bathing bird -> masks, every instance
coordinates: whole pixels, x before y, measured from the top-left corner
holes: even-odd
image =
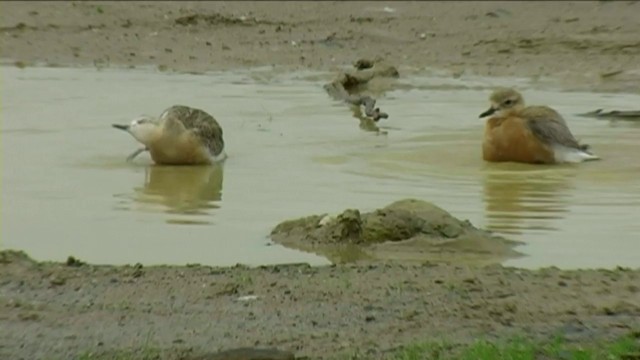
[[[158,118],[144,116],[134,119],[129,125],[115,124],[111,125],[115,128],[126,131],[144,146],[136,150],[127,157],[127,161],[132,161],[136,156],[145,151],[149,151],[151,158],[156,164],[167,165],[198,165],[211,164],[224,160],[227,156],[224,150],[223,130],[214,117],[203,110],[181,105],[174,105],[165,110]]]
[[[484,160],[490,162],[516,162],[536,164],[577,163],[600,158],[589,151],[589,145],[579,143],[571,132],[562,116],[555,110],[547,106],[526,106],[522,95],[516,90],[509,88],[498,88],[489,96],[491,107],[478,117],[482,118],[493,115],[486,121],[482,148]]]

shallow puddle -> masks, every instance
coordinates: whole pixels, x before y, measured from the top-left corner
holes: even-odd
[[[524,80],[452,79],[431,77],[401,78],[399,89],[387,93],[377,103],[391,118],[381,121],[387,135],[362,131],[346,106],[331,100],[321,87],[333,74],[275,74],[267,70],[199,75],[170,74],[151,71],[2,67],[2,185],[1,214],[2,248],[21,248],[37,259],[64,260],[69,254],[93,263],[202,264],[221,265],[293,262],[326,263],[325,258],[269,244],[268,232],[282,220],[326,212],[337,213],[351,207],[369,211],[403,198],[416,198],[434,202],[454,215],[527,244],[516,249],[529,255],[506,264],[527,267],[554,265],[565,268],[586,267],[639,266],[640,238],[640,123],[608,121],[574,116],[597,108],[631,110],[640,103],[640,96],[535,90]],[[563,166],[529,166],[514,164],[487,164],[479,158],[483,123],[477,116],[487,108],[487,97],[492,85],[518,85],[528,103],[550,104],[564,115],[576,136],[590,145],[603,161]],[[148,154],[140,155],[134,163],[125,163],[125,157],[139,145],[130,136],[110,127],[111,123],[126,122],[141,114],[158,115],[173,103],[199,107],[215,116],[224,128],[229,158],[223,167],[160,167],[151,165]]]

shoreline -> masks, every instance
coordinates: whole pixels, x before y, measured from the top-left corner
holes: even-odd
[[[609,340],[638,331],[637,319],[640,314],[640,269],[590,270],[561,270],[552,267],[534,271],[500,266],[475,267],[427,263],[418,265],[376,262],[357,265],[335,265],[312,267],[306,264],[291,264],[251,267],[239,265],[231,267],[186,266],[93,265],[71,258],[65,263],[32,261],[24,252],[0,251],[0,271],[3,314],[0,318],[0,354],[12,359],[66,359],[88,352],[104,354],[97,358],[111,359],[119,351],[142,352],[133,359],[143,359],[146,347],[162,352],[161,359],[196,358],[204,354],[241,347],[276,348],[306,359],[337,359],[346,354],[363,353],[369,359],[387,358],[400,348],[429,340],[440,340],[462,345],[481,339],[498,339],[524,335],[531,340],[547,341],[561,334],[570,342],[587,343],[595,340]]]

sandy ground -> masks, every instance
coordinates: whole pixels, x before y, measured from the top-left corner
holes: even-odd
[[[528,271],[492,266],[483,268],[451,265],[408,265],[376,263],[317,268],[299,266],[214,268],[199,266],[142,268],[36,263],[19,254],[5,252],[0,255],[0,359],[69,359],[85,351],[109,354],[118,349],[156,347],[166,351],[161,358],[188,358],[214,351],[242,346],[275,347],[317,360],[358,351],[367,359],[381,358],[400,345],[437,338],[464,343],[479,336],[500,337],[523,332],[540,338],[560,333],[582,342],[632,331],[640,316],[640,269],[562,271],[555,269]],[[1,2],[0,7],[0,41],[2,62],[16,65],[154,67],[162,69],[195,72],[269,65],[284,70],[303,69],[337,70],[360,58],[380,56],[401,68],[401,75],[424,70],[443,71],[452,75],[488,75],[556,78],[568,88],[610,91],[636,91],[640,78],[639,3],[635,1],[561,2],[259,2]]]
[[[0,43],[3,59],[26,65],[41,63],[52,65],[130,66],[151,65],[173,70],[196,72],[254,66],[273,66],[283,68],[333,69],[351,64],[356,58],[381,56],[402,69],[428,69],[443,70],[455,75],[501,75],[540,78],[553,77],[574,88],[616,91],[637,89],[637,82],[640,78],[640,43],[637,36],[640,31],[637,15],[640,5],[637,1],[521,2],[359,2],[224,2],[80,2],[12,2],[2,2],[0,14]]]
[[[303,264],[249,268],[245,267],[217,268],[199,266],[143,268],[35,263],[22,254],[2,252],[0,270],[0,357],[4,359],[71,359],[73,355],[89,351],[102,353],[130,347],[158,347],[168,352],[165,358],[176,358],[180,355],[198,355],[223,349],[248,346],[275,347],[314,359],[329,359],[358,351],[367,359],[385,358],[394,348],[414,342],[442,339],[463,343],[479,337],[491,338],[521,334],[543,339],[562,334],[575,341],[603,339],[635,331],[640,324],[640,270],[605,270],[565,271],[546,269],[535,272],[494,266],[482,268],[428,264],[407,266],[378,263],[313,268]]]

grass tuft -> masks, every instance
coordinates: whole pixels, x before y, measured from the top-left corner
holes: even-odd
[[[390,360],[534,360],[541,359],[574,360],[617,360],[640,359],[640,339],[631,335],[607,342],[592,342],[585,344],[569,343],[559,336],[547,342],[535,342],[529,339],[522,337],[513,338],[506,341],[496,342],[485,340],[478,340],[470,344],[458,345],[453,345],[442,342],[431,342],[411,344],[394,353]]]

